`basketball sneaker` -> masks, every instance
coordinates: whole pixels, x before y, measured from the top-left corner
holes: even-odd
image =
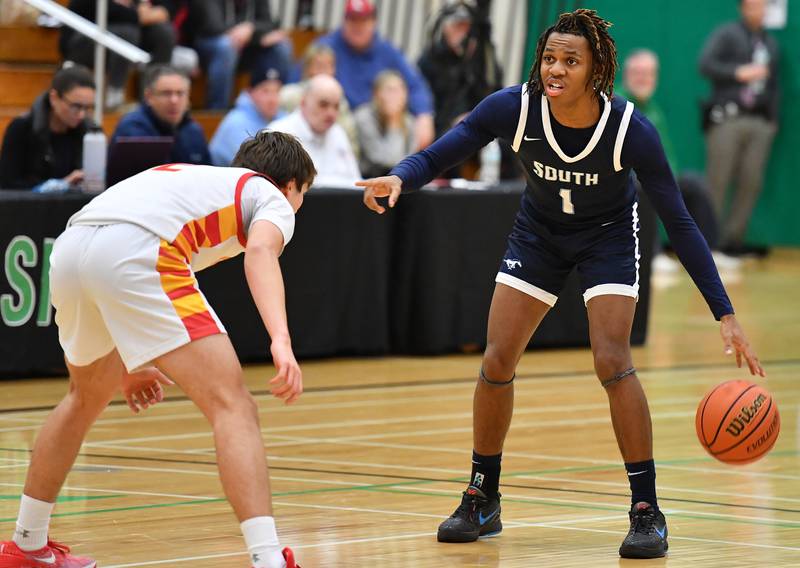
[[[649,503],[640,502],[633,505],[629,513],[630,523],[630,529],[621,546],[619,552],[620,556],[624,558],[635,558],[642,559],[663,557],[668,549],[666,520],[664,516],[660,511],[656,511]]]
[[[31,551],[23,551],[12,541],[0,542],[0,568],[96,568],[96,562],[90,558],[71,556],[69,547],[49,540],[47,545],[39,550]]]
[[[463,494],[461,504],[449,518],[440,524],[437,535],[437,541],[442,542],[462,543],[475,541],[480,537],[497,535],[502,531],[502,524],[500,518],[500,493],[494,498],[489,498],[477,487],[470,485]]]

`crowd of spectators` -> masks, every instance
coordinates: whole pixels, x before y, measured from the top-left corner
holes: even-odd
[[[254,0],[112,0],[109,4],[108,29],[149,52],[153,61],[140,75],[140,104],[121,118],[110,140],[111,147],[121,138],[171,137],[170,162],[229,165],[243,139],[267,127],[297,135],[316,163],[318,185],[349,186],[361,178],[383,175],[405,156],[430,144],[463,118],[481,100],[504,85],[502,70],[491,39],[490,0],[449,0],[431,20],[426,44],[416,66],[378,32],[375,5],[369,0],[346,0],[341,27],[315,40],[304,52],[296,78],[292,44],[269,10],[269,2]],[[657,128],[687,205],[722,266],[731,259],[718,252],[741,253],[747,226],[763,182],[764,172],[778,120],[778,46],[763,26],[766,0],[739,0],[741,19],[717,28],[708,39],[699,58],[700,72],[711,82],[711,96],[704,109],[707,156],[706,173],[690,172],[680,168],[663,109],[653,100],[658,80],[658,54],[646,49],[635,50],[625,58],[619,94],[629,99]],[[67,64],[54,75],[51,88],[36,99],[28,113],[12,121],[6,131],[0,157],[0,187],[10,189],[59,190],[80,185],[82,137],[90,128],[96,87],[88,67],[93,63],[93,41],[65,27],[59,44]],[[182,57],[176,57],[176,46],[194,51],[206,77],[205,107],[229,110],[209,140],[190,112],[191,81],[197,70]],[[118,108],[124,100],[131,64],[109,51],[105,107]],[[69,0],[69,8],[90,20],[95,17],[96,0]],[[249,85],[233,99],[236,74],[243,71],[249,76]]]

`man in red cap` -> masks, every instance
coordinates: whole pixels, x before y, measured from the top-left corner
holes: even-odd
[[[431,143],[434,138],[432,97],[429,88],[417,69],[407,61],[402,52],[380,36],[376,30],[376,19],[375,8],[371,0],[346,0],[344,24],[332,33],[320,39],[319,43],[330,46],[335,53],[337,65],[336,76],[342,86],[350,107],[354,109],[362,104],[371,102],[373,83],[379,73],[386,70],[394,70],[402,75],[409,88],[409,109],[415,116],[415,130],[417,146],[421,149]]]

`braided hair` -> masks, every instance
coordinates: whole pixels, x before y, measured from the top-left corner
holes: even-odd
[[[528,92],[535,95],[542,94],[544,90],[541,79],[540,69],[545,45],[551,33],[563,33],[581,36],[587,39],[592,52],[593,64],[593,87],[598,94],[603,93],[610,98],[613,94],[613,87],[616,73],[618,66],[615,42],[608,32],[608,28],[612,25],[609,21],[602,19],[595,10],[579,9],[572,12],[561,14],[555,24],[544,31],[539,38],[537,43],[535,59],[530,71],[528,82]]]

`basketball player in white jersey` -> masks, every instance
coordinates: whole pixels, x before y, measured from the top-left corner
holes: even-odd
[[[317,172],[309,156],[294,137],[278,132],[261,132],[243,143],[230,168],[176,164],[152,168],[113,186],[74,215],[53,247],[50,278],[59,334],[70,374],[70,391],[43,424],[34,448],[13,540],[0,543],[0,568],[95,568],[95,560],[71,555],[68,548],[47,538],[52,508],[90,427],[121,387],[134,411],[160,399],[161,383],[176,382],[209,420],[213,429],[222,486],[239,520],[254,568],[296,568],[291,550],[280,547],[272,515],[271,494],[257,407],[243,382],[240,364],[223,326],[198,287],[195,272],[244,251],[246,277],[255,302],[271,340],[271,354],[278,373],[270,382],[272,394],[290,404],[302,394],[302,375],[291,346],[284,301],[284,288],[278,258],[294,231],[294,216]]]

